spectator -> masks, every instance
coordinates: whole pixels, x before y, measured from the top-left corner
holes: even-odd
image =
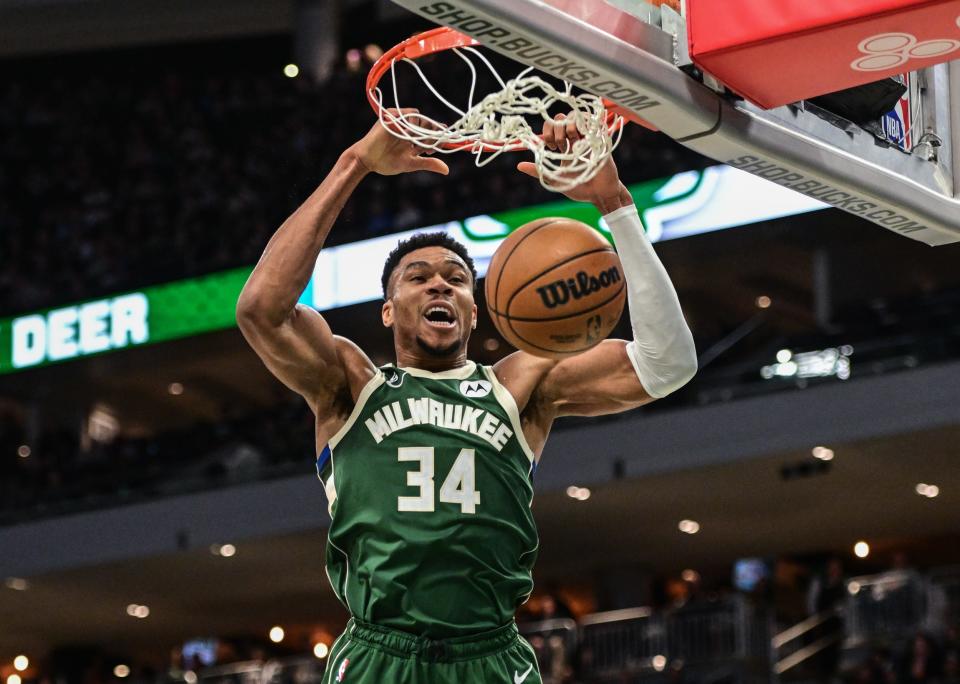
[[[890,653],[887,649],[874,649],[867,660],[854,670],[853,677],[854,684],[897,684],[896,674]]]
[[[838,672],[844,629],[844,624],[841,611],[846,595],[843,579],[843,565],[839,558],[833,556],[828,561],[822,574],[818,575],[811,583],[808,594],[808,614],[821,616],[825,619],[813,633],[812,640],[822,640],[827,644],[815,657],[814,662],[819,682],[833,682]]]
[[[920,632],[914,638],[910,647],[899,668],[897,680],[902,684],[908,684],[932,682],[938,681],[941,673],[941,660],[934,641],[930,635]]]
[[[960,683],[960,651],[953,649],[947,651],[944,658],[943,673],[943,680],[944,684],[956,684]]]
[[[555,592],[551,592],[544,595],[541,599],[541,606],[539,620],[573,619],[574,615],[569,607]]]

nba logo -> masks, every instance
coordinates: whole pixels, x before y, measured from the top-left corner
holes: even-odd
[[[345,658],[341,663],[338,670],[336,678],[336,682],[342,682],[344,678],[346,669],[348,667],[350,660]]]
[[[884,136],[888,142],[908,152],[912,150],[912,125],[913,119],[911,109],[911,104],[914,99],[912,77],[910,74],[896,78],[908,86],[907,91],[892,110],[882,118],[881,123]]]

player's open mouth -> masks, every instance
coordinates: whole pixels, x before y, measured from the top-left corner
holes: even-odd
[[[431,326],[441,328],[453,328],[456,324],[456,318],[452,309],[446,306],[432,305],[424,312],[423,317]]]

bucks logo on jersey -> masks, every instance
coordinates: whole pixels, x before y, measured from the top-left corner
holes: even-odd
[[[532,590],[531,570],[539,543],[531,512],[533,455],[524,439],[516,404],[490,368],[473,364],[440,373],[386,366],[365,386],[345,426],[334,436],[317,465],[330,501],[331,522],[327,551],[327,571],[334,590],[353,615],[368,622],[438,638],[480,632],[506,624]]]
[[[405,372],[395,368],[390,367],[383,369],[384,381],[387,386],[393,388],[397,388],[401,387],[405,376]]]

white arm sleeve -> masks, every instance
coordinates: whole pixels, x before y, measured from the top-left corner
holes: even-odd
[[[627,346],[628,355],[644,388],[651,397],[661,398],[680,388],[695,375],[697,368],[696,351],[691,333],[684,319],[676,293],[667,273],[646,237],[636,206],[632,204],[607,214],[604,218],[614,238],[623,267],[627,290],[630,316],[634,338]]]

